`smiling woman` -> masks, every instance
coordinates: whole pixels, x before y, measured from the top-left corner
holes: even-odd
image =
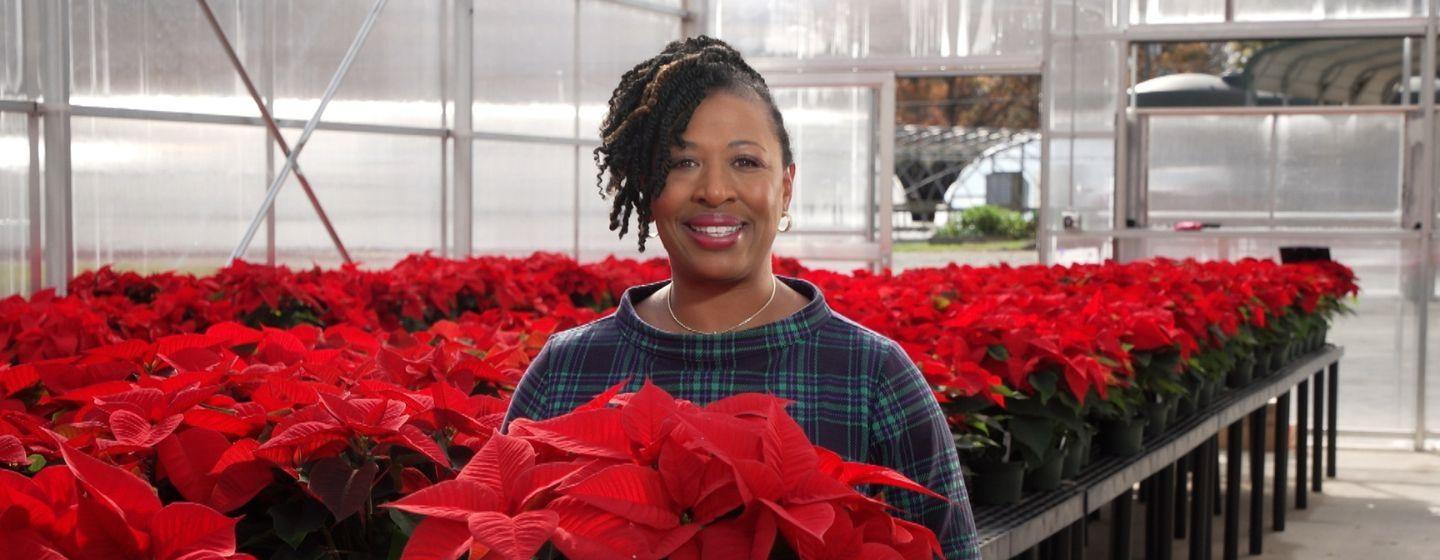
[[[701,405],[744,392],[770,393],[791,402],[788,411],[812,441],[848,460],[890,467],[946,498],[906,493],[885,496],[903,518],[926,525],[938,535],[946,558],[979,558],[975,528],[952,436],[927,381],[897,343],[831,310],[817,286],[799,279],[776,276],[772,268],[772,247],[778,234],[788,230],[796,166],[784,122],[763,79],[729,45],[710,37],[671,42],[661,53],[628,71],[612,96],[595,155],[602,194],[613,198],[610,229],[624,236],[634,215],[640,249],[657,236],[668,254],[672,279],[627,289],[615,314],[552,336],[518,385],[506,418],[546,419],[568,412],[618,384],[636,392],[647,380],[681,398]]]

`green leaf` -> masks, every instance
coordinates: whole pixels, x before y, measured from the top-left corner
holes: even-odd
[[[1002,345],[990,345],[986,353],[993,359],[1003,362],[1008,360],[1010,356],[1007,349]]]
[[[32,454],[28,456],[30,463],[26,471],[32,474],[37,473],[45,467],[47,463],[44,457],[38,454]]]
[[[1042,418],[1017,416],[1012,418],[1009,424],[1012,441],[1018,445],[1020,451],[1028,461],[1037,463],[1047,457],[1055,446],[1056,423]]]
[[[1033,373],[1029,379],[1030,383],[1037,390],[1041,403],[1047,403],[1055,395],[1059,378],[1058,374],[1052,370],[1047,369]]]
[[[266,510],[272,520],[275,534],[294,550],[299,550],[302,544],[310,534],[322,528],[325,521],[325,510],[316,502],[309,499],[277,504]]]

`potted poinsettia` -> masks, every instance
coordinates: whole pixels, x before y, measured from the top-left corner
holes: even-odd
[[[862,557],[932,558],[941,552],[933,532],[922,526],[892,516],[883,500],[856,492],[855,485],[889,487],[944,498],[886,468],[850,462],[812,444],[785,410],[787,401],[768,395],[740,394],[703,406],[676,399],[648,381],[636,394],[618,394],[624,383],[568,414],[542,421],[514,420],[508,434],[495,434],[453,477],[381,506],[419,517],[404,553],[405,557],[453,559],[468,551],[472,558],[529,559],[549,547],[568,558],[635,558],[768,557],[794,553],[803,558],[827,558],[859,551]]]

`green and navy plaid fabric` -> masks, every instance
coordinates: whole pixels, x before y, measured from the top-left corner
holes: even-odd
[[[900,509],[899,516],[934,529],[948,559],[980,559],[975,526],[952,437],[927,382],[898,344],[832,311],[816,286],[800,279],[780,278],[811,302],[789,318],[753,329],[718,335],[683,335],[661,331],[640,320],[632,306],[665,285],[666,281],[628,289],[615,314],[552,336],[518,385],[504,424],[517,417],[542,420],[568,412],[631,375],[626,391],[638,391],[647,377],[674,396],[702,405],[741,392],[764,392],[794,401],[787,409],[812,441],[847,459],[890,467],[952,500],[947,502],[906,491],[886,491],[886,499]]]

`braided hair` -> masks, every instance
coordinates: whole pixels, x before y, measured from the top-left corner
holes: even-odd
[[[696,109],[711,92],[723,91],[757,99],[767,105],[782,152],[783,163],[787,167],[793,163],[793,155],[782,117],[762,77],[744,61],[739,52],[721,40],[704,36],[670,42],[661,53],[626,72],[610,98],[608,112],[600,130],[602,144],[594,150],[598,187],[603,198],[613,197],[609,230],[617,230],[622,238],[628,230],[631,213],[636,214],[639,250],[643,253],[652,222],[650,207],[666,185],[670,149],[681,144],[681,137]]]

